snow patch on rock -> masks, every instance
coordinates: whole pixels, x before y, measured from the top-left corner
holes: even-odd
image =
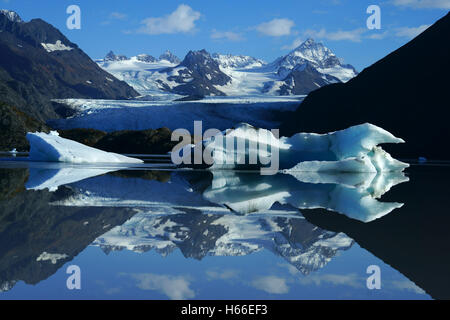
[[[57,40],[55,44],[47,43],[41,43],[42,47],[48,52],[61,51],[69,51],[73,50],[73,48],[65,45],[59,40]]]

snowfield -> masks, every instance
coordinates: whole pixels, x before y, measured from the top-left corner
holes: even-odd
[[[171,67],[175,67],[176,65],[166,60],[151,62],[140,61],[137,56],[126,60],[112,61],[97,60],[98,65],[118,79],[126,82],[136,90],[143,95],[163,96],[163,99],[176,99],[181,97],[180,95],[172,94],[164,91],[162,86],[160,85],[160,81],[169,85],[170,88],[177,84],[166,79],[169,75],[160,71]]]

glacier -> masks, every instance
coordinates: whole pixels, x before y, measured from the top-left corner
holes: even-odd
[[[33,133],[27,133],[26,137],[30,144],[30,151],[28,160],[33,161],[59,162],[76,163],[143,163],[143,161],[139,159],[127,157],[119,154],[108,152],[93,148],[71,140],[60,137],[57,131],[51,131],[49,134],[37,132]]]
[[[160,100],[156,101],[124,100],[76,99],[66,99],[52,100],[66,105],[75,111],[77,115],[64,119],[54,119],[47,123],[55,129],[91,128],[109,132],[123,130],[140,130],[166,127],[172,130],[183,128],[188,129],[192,134],[194,121],[201,120],[204,129],[215,128],[223,130],[231,127],[240,122],[246,122],[256,126],[270,129],[279,127],[281,114],[295,110],[304,97],[297,96],[278,96],[274,97],[252,96],[237,96],[233,97],[210,97],[197,101],[174,101]]]
[[[410,165],[393,158],[378,145],[385,143],[404,143],[403,139],[394,136],[386,130],[368,123],[353,126],[346,129],[325,134],[307,133],[298,133],[290,137],[276,137],[272,131],[254,127],[246,123],[241,123],[235,127],[227,130],[203,140],[201,144],[203,155],[208,155],[212,170],[227,169],[244,169],[267,168],[269,162],[273,171],[283,170],[294,172],[298,171],[311,172],[373,172],[402,171]],[[199,149],[197,145],[187,145],[172,152],[172,159],[183,159],[183,165],[189,166]],[[278,167],[273,165],[274,161],[278,162]]]

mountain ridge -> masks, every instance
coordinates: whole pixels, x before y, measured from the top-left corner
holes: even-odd
[[[158,62],[162,62],[161,58],[157,61],[147,61],[149,65],[138,66],[132,62],[138,56],[130,58],[126,61],[118,61],[112,66],[104,59],[96,60],[101,67],[132,85],[143,94],[154,94],[159,90],[165,92],[191,96],[264,94],[281,95],[304,95],[324,85],[339,82],[346,82],[358,73],[351,65],[341,63],[334,53],[320,42],[316,42],[312,39],[308,39],[299,46],[285,55],[276,59],[270,63],[250,56],[215,53],[211,54],[204,49],[195,51],[190,50],[182,61],[166,61],[173,64],[168,67],[164,65],[159,67]],[[198,60],[203,60],[195,66],[186,67],[186,65],[195,52]],[[188,71],[181,71],[181,67],[192,68]],[[302,66],[306,67],[306,71],[298,69]],[[197,77],[191,74],[197,72]],[[194,83],[187,83],[195,79]]]
[[[102,69],[94,62],[74,43],[69,40],[56,28],[41,19],[33,19],[28,22],[22,21],[16,12],[4,10],[0,12],[0,29],[1,33],[0,42],[0,100],[13,105],[39,120],[46,120],[60,117],[52,103],[51,99],[76,97],[81,98],[127,99],[139,95],[134,89],[124,82],[120,81]]]

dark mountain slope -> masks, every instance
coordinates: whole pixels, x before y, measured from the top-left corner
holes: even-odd
[[[46,126],[43,122],[37,120],[31,117],[14,107],[8,105],[0,101],[0,151],[8,151],[15,147],[19,151],[29,151],[29,143],[26,139],[26,133],[38,131],[41,132],[49,132],[50,128]]]
[[[377,125],[406,140],[405,144],[386,146],[387,150],[397,157],[405,158],[422,156],[435,159],[450,159],[450,149],[442,147],[450,138],[448,113],[449,103],[448,96],[450,65],[450,43],[448,39],[450,35],[450,14],[448,14],[411,41],[363,71],[355,78],[344,84],[332,84],[312,92],[301,104],[294,114],[290,114],[281,129],[283,135],[290,135],[301,130],[321,133],[333,131],[366,122]]]
[[[307,62],[303,65],[299,65],[294,68],[287,76],[283,81],[286,83],[281,86],[279,91],[280,95],[287,95],[291,94],[298,95],[302,95],[307,94],[312,91],[323,86],[327,85],[331,83],[337,83],[341,81],[338,78],[318,72],[311,64]]]
[[[14,106],[40,120],[45,120],[58,117],[50,100],[58,98],[87,98],[126,99],[139,94],[127,84],[104,71],[94,62],[75,44],[71,42],[56,28],[40,19],[34,19],[29,22],[24,22],[18,18],[13,19],[5,11],[1,11],[0,19],[0,99]]]

